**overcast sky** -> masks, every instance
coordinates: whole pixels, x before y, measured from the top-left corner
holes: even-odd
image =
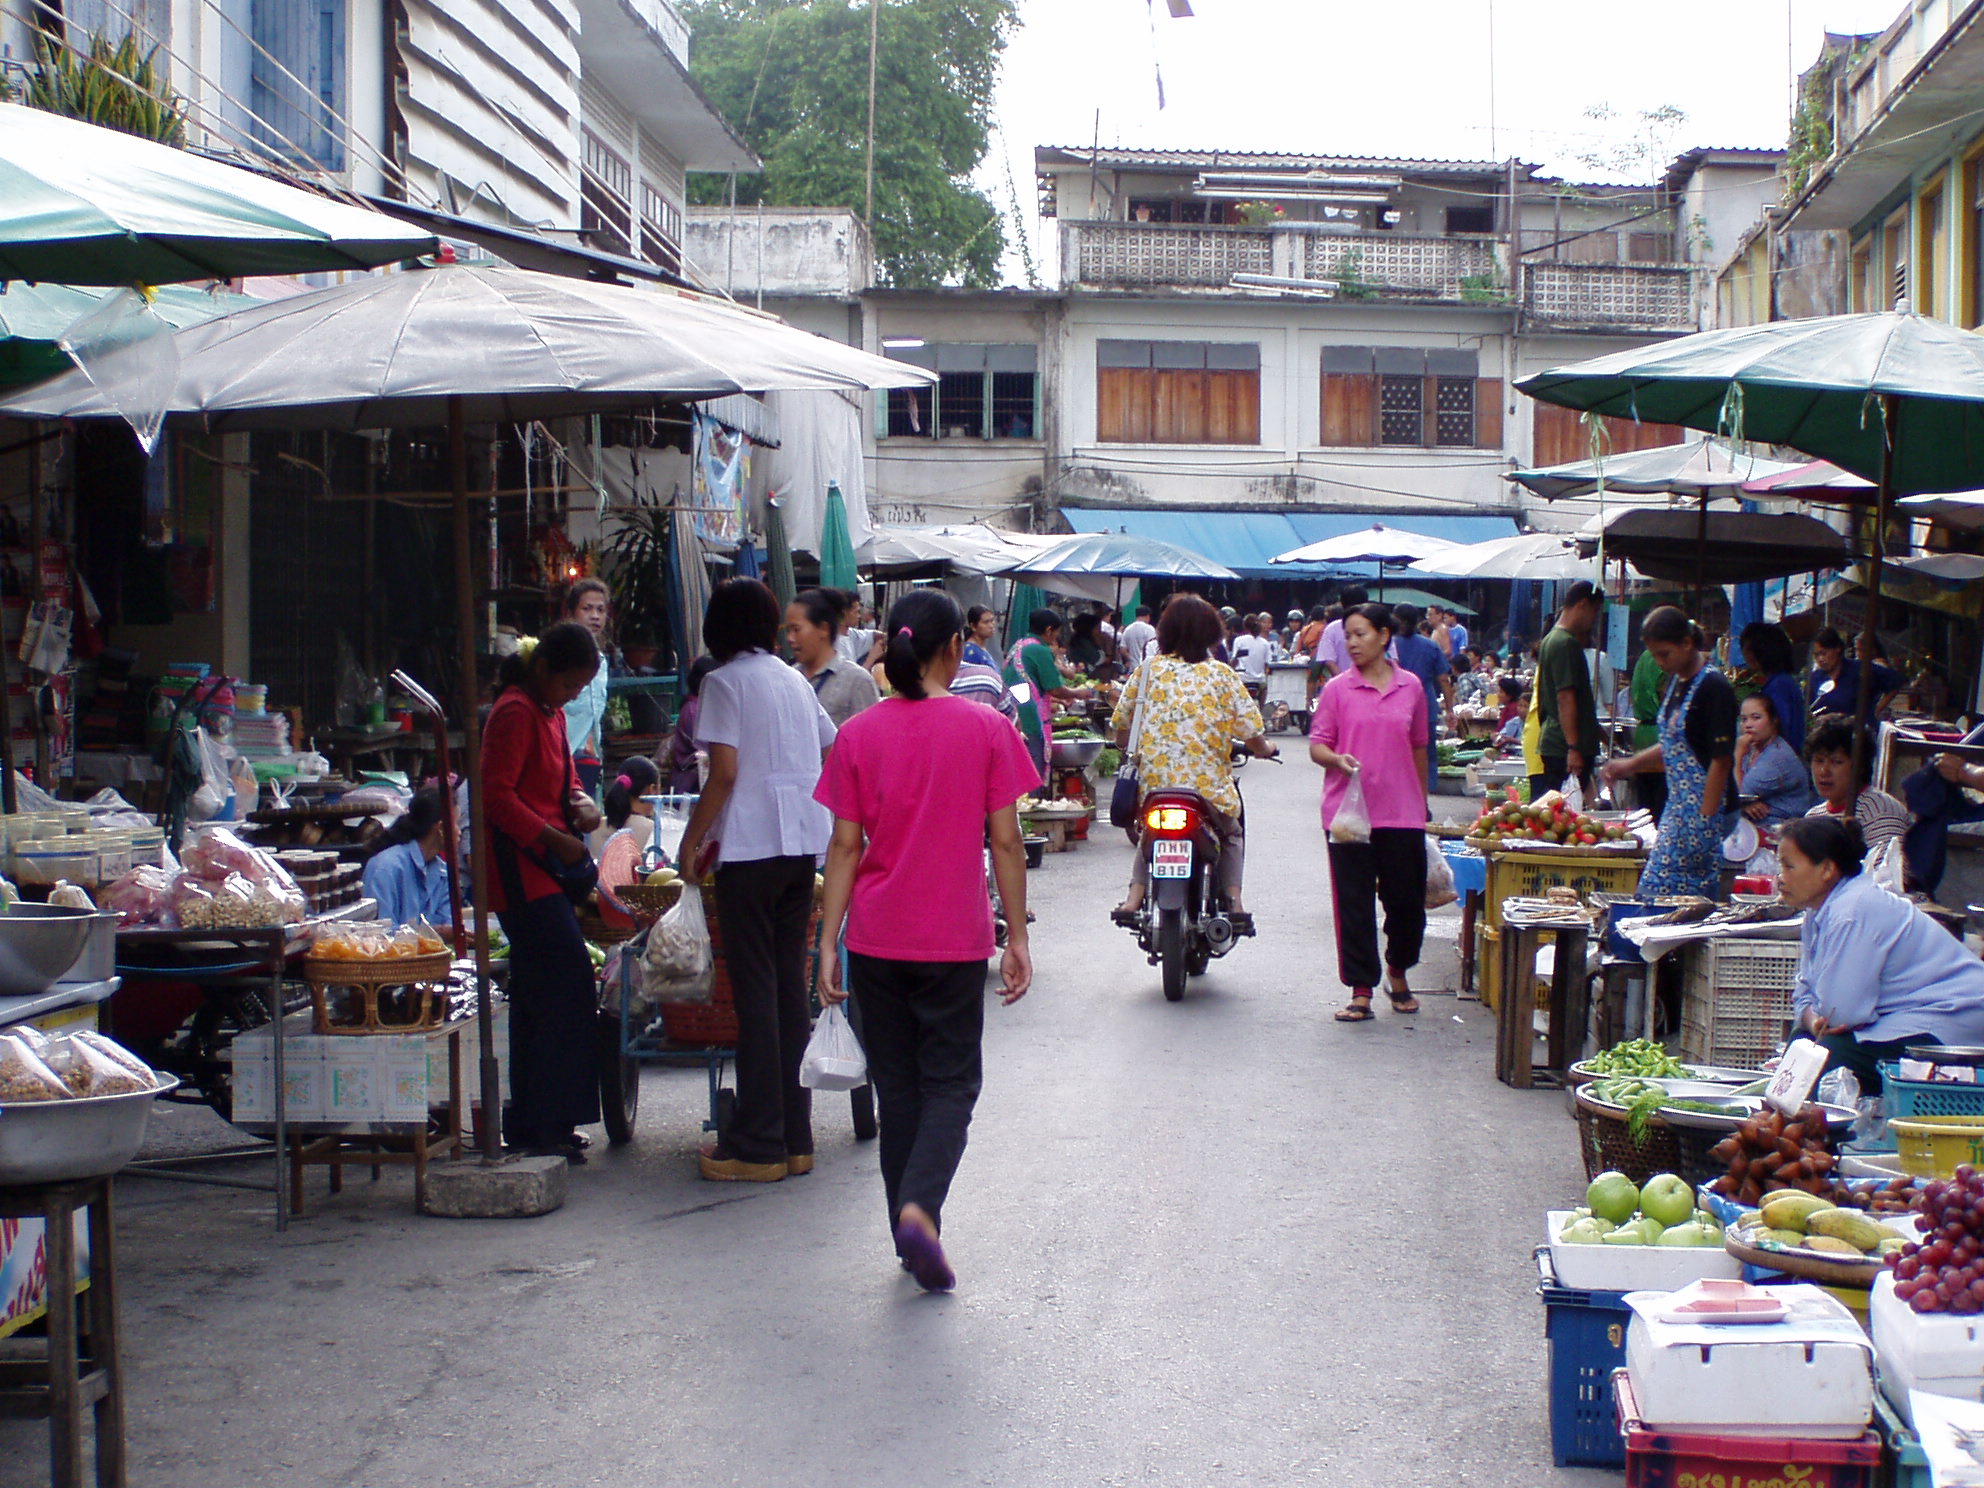
[[[1116,0],[1020,0],[1024,23],[1006,52],[994,151],[979,180],[1003,209],[1010,206],[1006,170],[1033,231],[1032,149],[1037,145],[1088,145],[1098,134],[1105,145],[1489,159],[1512,155],[1577,179],[1606,178],[1577,157],[1627,144],[1642,133],[1636,115],[1671,104],[1686,114],[1668,153],[1697,145],[1782,147],[1794,74],[1816,59],[1824,31],[1878,32],[1902,12],[1902,0],[1368,0],[1192,0],[1195,18],[1171,19],[1164,0]],[[1617,121],[1604,125],[1585,116],[1594,105],[1610,107]],[[1161,69],[1166,107],[1158,109],[1156,74]]]

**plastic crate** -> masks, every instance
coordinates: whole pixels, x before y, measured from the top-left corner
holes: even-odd
[[[1736,939],[1701,942],[1683,952],[1688,958],[1683,1001],[1681,1058],[1688,1061],[1737,1068],[1753,1067],[1772,1054],[1785,1038],[1792,1019],[1791,996],[1801,950],[1800,942]]]
[[[1703,1488],[1707,1485],[1796,1484],[1800,1488],[1874,1488],[1882,1462],[1882,1438],[1874,1430],[1849,1440],[1790,1439],[1767,1436],[1732,1436],[1651,1430],[1640,1422],[1625,1369],[1613,1376],[1624,1448],[1626,1488]]]
[[[1585,1291],[1557,1286],[1547,1247],[1537,1250],[1539,1276],[1538,1294],[1545,1306],[1549,1362],[1548,1392],[1553,1458],[1557,1466],[1617,1467],[1624,1462],[1624,1442],[1618,1429],[1610,1376],[1624,1364],[1627,1325],[1632,1317],[1621,1292]]]
[[[1594,893],[1631,894],[1636,889],[1645,860],[1639,857],[1565,856],[1542,852],[1517,851],[1489,854],[1487,860],[1484,900],[1487,924],[1498,928],[1502,923],[1501,902],[1510,897],[1543,897],[1550,887],[1570,886],[1588,903]]]
[[[1885,1481],[1892,1488],[1932,1488],[1932,1479],[1925,1454],[1916,1435],[1899,1418],[1884,1394],[1877,1390],[1875,1399],[1876,1423],[1883,1444],[1885,1464]]]
[[[1907,1119],[1928,1116],[1984,1117],[1984,1086],[1936,1082],[1903,1081],[1898,1075],[1898,1064],[1890,1062],[1880,1065],[1887,1111],[1889,1118]]]

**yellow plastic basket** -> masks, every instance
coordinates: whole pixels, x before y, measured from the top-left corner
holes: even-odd
[[[1984,1118],[1941,1116],[1889,1121],[1889,1130],[1896,1139],[1898,1161],[1904,1172],[1916,1177],[1950,1179],[1958,1166],[1966,1163],[1984,1169]]]

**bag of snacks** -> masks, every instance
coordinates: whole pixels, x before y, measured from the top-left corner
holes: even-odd
[[[70,1042],[86,1045],[104,1057],[145,1082],[146,1088],[154,1088],[158,1082],[156,1074],[143,1058],[114,1040],[93,1030],[84,1029],[73,1032],[67,1036]]]
[[[47,1064],[62,1081],[70,1096],[85,1097],[136,1093],[152,1090],[153,1083],[149,1070],[139,1074],[112,1058],[98,1046],[72,1035],[54,1041]]]
[[[0,1035],[0,1108],[10,1103],[64,1099],[70,1094],[67,1085],[27,1043],[16,1035]]]
[[[417,954],[430,955],[451,952],[452,946],[448,939],[423,916],[411,926],[417,938],[418,944]]]
[[[214,928],[217,924],[214,887],[195,876],[182,872],[172,882],[167,892],[161,922],[172,928],[197,929]]]
[[[71,884],[66,880],[58,880],[50,892],[47,902],[52,906],[73,908],[93,912],[97,909],[85,888]]]
[[[145,864],[133,868],[102,893],[101,907],[104,911],[118,914],[122,926],[130,926],[156,923],[162,918],[168,907],[172,885],[172,877],[156,866]]]

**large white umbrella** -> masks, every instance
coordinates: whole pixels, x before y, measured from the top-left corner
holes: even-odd
[[[1414,572],[1444,577],[1552,581],[1597,577],[1598,565],[1594,558],[1580,556],[1575,538],[1557,533],[1529,533],[1464,545],[1451,545],[1436,554],[1407,563],[1406,567]]]
[[[1381,564],[1408,564],[1462,545],[1442,539],[1376,523],[1369,528],[1317,541],[1274,556],[1270,561],[1274,564],[1340,564],[1370,562]]]
[[[1737,450],[1719,440],[1704,438],[1692,442],[1620,453],[1602,458],[1511,472],[1506,478],[1550,500],[1596,493],[1602,477],[1605,490],[1628,494],[1670,494],[1697,497],[1707,494],[1725,494],[1750,482],[1788,476],[1810,462],[1784,462]]]
[[[90,285],[159,284],[269,274],[365,269],[436,251],[435,236],[370,208],[348,205],[188,151],[25,106],[0,103],[0,280]]]

